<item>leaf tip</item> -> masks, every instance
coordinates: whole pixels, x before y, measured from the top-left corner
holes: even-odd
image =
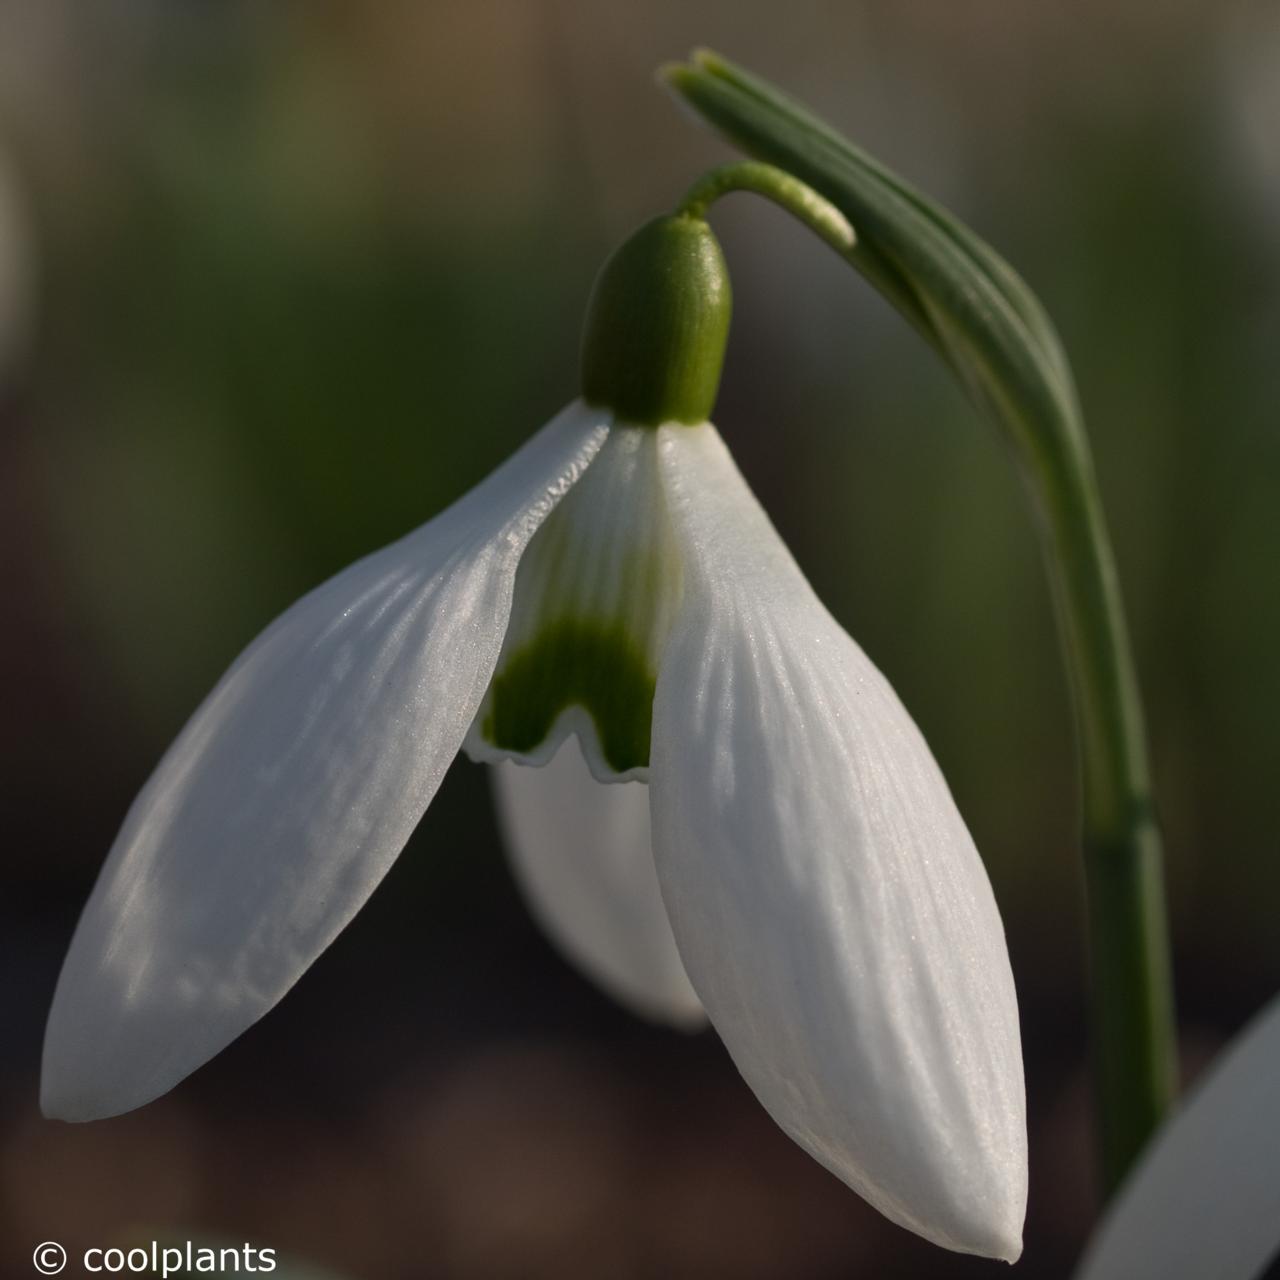
[[[660,86],[679,92],[694,73],[694,69],[690,65],[673,61],[661,64],[655,74],[655,79]]]

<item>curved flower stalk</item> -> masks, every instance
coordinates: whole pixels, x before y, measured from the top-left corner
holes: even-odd
[[[300,601],[251,644],[183,730],[132,808],[76,931],[47,1030],[42,1101],[47,1114],[80,1121],[135,1108],[172,1087],[273,1006],[365,901],[400,851],[458,749],[494,764],[504,827],[531,907],[570,956],[634,1009],[682,1026],[710,1019],[757,1097],[790,1137],[892,1219],[949,1248],[1016,1259],[1026,1198],[1025,1110],[1016,999],[999,914],[980,858],[925,742],[885,679],[818,601],[709,423],[729,322],[729,286],[718,244],[701,218],[677,215],[646,225],[607,263],[593,294],[584,349],[584,395],[459,503],[404,540],[356,564]]]
[[[1280,1247],[1280,1015],[1280,999],[1275,999],[1225,1051],[1187,1100],[1160,1131],[1113,1202],[1076,1275],[1080,1280],[1258,1280]]]

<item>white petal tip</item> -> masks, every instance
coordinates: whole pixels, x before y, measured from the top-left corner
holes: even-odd
[[[973,1223],[964,1238],[963,1251],[1013,1264],[1018,1261],[1023,1251],[1022,1225],[1025,1214],[1025,1196],[1016,1205],[1011,1206],[1005,1218]]]
[[[67,1105],[60,1100],[56,1101],[47,1101],[42,1097],[40,1108],[42,1116],[48,1120],[74,1124],[83,1123],[98,1119],[108,1118],[107,1115],[81,1113],[77,1108]]]
[[[937,1216],[924,1218],[914,1229],[939,1244],[955,1251],[1012,1263],[1019,1259],[1023,1250],[1023,1230],[1027,1198],[1027,1165],[1025,1145],[1019,1150],[1008,1150],[1000,1155],[988,1151],[987,1158],[970,1159],[948,1169],[936,1194]],[[980,1145],[981,1139],[975,1134],[964,1144],[971,1153]]]
[[[41,1090],[40,1111],[46,1119],[72,1123],[81,1123],[108,1118],[135,1109],[129,1104],[121,1105],[90,1094],[44,1085]]]
[[[930,1192],[921,1187],[916,1203],[909,1207],[879,1195],[877,1189],[859,1185],[856,1179],[845,1179],[892,1220],[937,1245],[955,1252],[1014,1263],[1023,1253],[1022,1227],[1025,1218],[1026,1190],[1025,1160],[1020,1169],[1011,1170],[1013,1180],[1006,1186],[1003,1178],[985,1178],[974,1168],[952,1169]],[[976,1187],[986,1185],[986,1193],[976,1193]]]
[[[982,1256],[1004,1261],[1011,1264],[1017,1262],[1023,1251],[1023,1227],[1026,1214],[1027,1192],[1027,1161],[1024,1147],[1020,1159],[1011,1158],[1001,1172],[1004,1176],[991,1179],[992,1192],[986,1202],[975,1207],[970,1216],[965,1235],[969,1251]]]
[[[980,1222],[967,1223],[958,1228],[953,1222],[941,1228],[930,1229],[930,1224],[904,1221],[899,1222],[931,1242],[954,1252],[997,1260],[1012,1264],[1018,1261],[1023,1251],[1022,1233],[1019,1228],[1007,1228],[998,1223]]]
[[[672,1030],[692,1035],[705,1030],[708,1024],[706,1015],[700,1004],[690,1004],[677,1000],[659,1002],[651,998],[639,998],[634,991],[625,992],[616,988],[608,991],[616,1002],[638,1017],[653,1024]]]
[[[985,1256],[1011,1264],[1016,1263],[1021,1257],[1023,1250],[1023,1240],[1021,1231],[1017,1230],[1010,1233],[995,1233],[978,1252]]]
[[[674,1029],[689,1035],[697,1034],[706,1030],[709,1022],[705,1012],[700,1005],[695,1009],[686,1009],[675,1015],[671,1016],[667,1019],[668,1024]]]
[[[616,1004],[630,1014],[657,1027],[687,1034],[696,1034],[708,1026],[707,1016],[680,973],[678,980],[667,976],[665,990],[648,989],[632,974],[616,972],[584,956],[573,955],[570,946],[558,944],[557,948],[605,994]],[[544,933],[557,937],[555,928],[543,919],[542,924]]]
[[[162,1025],[157,1034],[149,1035],[147,1023],[132,1015],[118,991],[89,990],[69,977],[65,968],[45,1032],[40,1087],[40,1109],[46,1118],[76,1123],[107,1119],[135,1110],[166,1094],[210,1055],[178,1058],[156,1052],[171,1031]]]
[[[102,1062],[81,1061],[73,1064],[70,1071],[53,1071],[46,1065],[42,1077],[39,1108],[46,1118],[71,1123],[82,1123],[115,1117],[140,1108],[168,1091],[168,1087],[157,1090],[139,1091],[134,1080],[128,1088],[113,1084]]]

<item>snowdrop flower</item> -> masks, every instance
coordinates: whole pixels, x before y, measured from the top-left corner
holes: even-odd
[[[1252,1280],[1262,1276],[1280,1242],[1280,1001],[1276,998],[1227,1049],[1184,1104],[1159,1132],[1115,1199],[1077,1274],[1077,1280]]]
[[[648,223],[612,257],[595,286],[584,345],[584,394],[479,486],[414,534],[354,565],[295,604],[250,645],[190,720],[133,805],[85,911],[60,978],[46,1036],[42,1103],[48,1115],[80,1121],[137,1107],[169,1089],[272,1008],[361,906],[397,857],[459,748],[497,765],[499,800],[522,882],[545,925],[584,967],[631,1006],[682,1025],[709,1017],[757,1097],[791,1138],[893,1220],[952,1249],[1016,1259],[1026,1196],[1024,1096],[1016,1002],[1000,918],[979,856],[925,742],[886,681],[818,601],[709,423],[730,319],[729,287],[719,246],[703,220],[683,215]]]

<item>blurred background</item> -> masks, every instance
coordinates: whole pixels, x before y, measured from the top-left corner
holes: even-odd
[[[614,1008],[559,960],[528,919],[502,860],[484,770],[459,761],[393,872],[349,929],[272,1015],[169,1096],[133,1115],[78,1128],[41,1120],[36,1103],[42,1023],[73,923],[129,802],[185,718],[239,649],[286,604],[341,566],[420,523],[464,491],[577,392],[578,329],[592,276],[611,247],[729,153],[654,86],[654,67],[705,43],[775,80],[957,212],[1019,267],[1057,320],[1080,381],[1135,634],[1167,839],[1185,1070],[1189,1079],[1279,984],[1280,806],[1275,772],[1280,618],[1280,5],[1197,0],[1108,4],[716,2],[659,6],[580,0],[312,0],[278,5],[0,0],[0,549],[4,859],[0,887],[0,1273],[25,1276],[35,1243],[56,1238],[72,1250],[158,1236],[246,1239],[345,1277],[983,1277],[1001,1266],[946,1254],[887,1224],[789,1143],[756,1105],[715,1038],[654,1030]],[[1008,930],[1025,1036],[1033,1169],[1023,1277],[1066,1277],[1094,1218],[1074,744],[1044,580],[1021,492],[999,444],[896,314],[781,212],[741,195],[714,210],[734,279],[737,309],[717,419],[738,460],[821,596],[891,678],[930,740],[987,862]]]

